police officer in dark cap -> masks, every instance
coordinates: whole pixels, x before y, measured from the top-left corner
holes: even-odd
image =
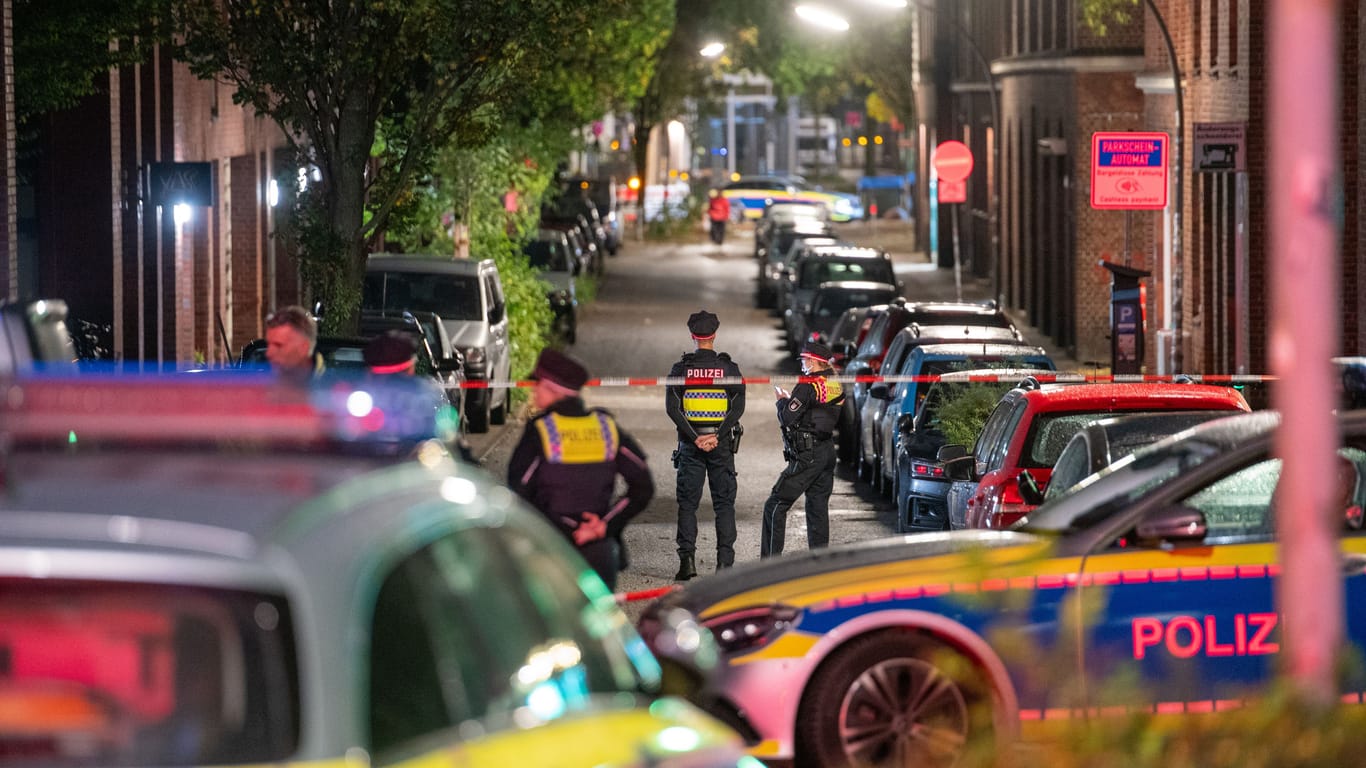
[[[362,353],[363,359],[372,374],[404,374],[411,375],[415,373],[417,362],[417,342],[412,334],[398,330],[389,330],[374,338],[367,344]]]
[[[600,408],[586,408],[579,392],[588,380],[587,370],[573,359],[551,348],[542,352],[530,377],[536,382],[532,401],[540,413],[528,422],[508,465],[508,485],[540,512],[571,541],[610,588],[614,588],[619,567],[617,541],[625,524],[648,504],[655,490],[644,452],[633,438],[620,429],[613,415]],[[618,474],[626,481],[626,495],[613,500]]]
[[[799,496],[805,494],[808,548],[826,547],[829,538],[828,505],[836,462],[836,449],[833,436],[845,397],[840,382],[826,378],[834,373],[831,363],[834,354],[826,345],[807,341],[800,350],[800,363],[805,378],[788,393],[775,385],[777,413],[784,440],[786,464],[764,506],[761,536],[761,557],[780,554],[784,548],[786,515]]]
[[[668,377],[685,380],[683,384],[668,386],[666,393],[666,411],[677,428],[679,445],[673,456],[677,474],[676,494],[678,503],[676,542],[680,565],[674,580],[687,580],[696,576],[695,551],[697,532],[697,511],[704,481],[710,486],[717,538],[717,569],[729,568],[734,563],[736,476],[734,454],[738,448],[741,429],[739,423],[745,407],[745,391],[740,370],[727,354],[715,352],[714,345],[719,319],[714,313],[702,310],[691,315],[687,323],[695,348],[672,366]]]

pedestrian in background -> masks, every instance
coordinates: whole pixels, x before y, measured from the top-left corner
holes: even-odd
[[[669,373],[669,378],[685,378],[685,385],[669,386],[666,391],[666,412],[677,427],[679,443],[672,460],[677,472],[676,494],[678,505],[676,541],[680,565],[674,580],[688,580],[696,576],[695,551],[697,532],[697,511],[704,481],[710,486],[717,538],[716,570],[730,567],[734,563],[736,475],[734,456],[741,432],[739,421],[745,409],[745,391],[740,370],[727,354],[715,352],[714,345],[719,319],[714,313],[702,310],[691,315],[687,323],[695,348],[674,364]],[[713,379],[734,378],[735,383],[717,384]]]
[[[812,380],[798,383],[789,394],[775,385],[776,405],[784,442],[784,457],[787,462],[763,508],[760,556],[764,557],[780,554],[784,546],[787,513],[798,497],[804,494],[808,548],[826,547],[829,537],[828,504],[832,490],[837,451],[832,437],[841,413],[844,395],[840,382],[826,378],[834,373],[832,365],[833,353],[826,345],[807,341],[800,351],[800,362],[803,374]]]
[[[614,417],[604,409],[585,407],[579,392],[588,379],[587,369],[570,357],[550,348],[542,351],[530,378],[536,381],[532,402],[540,413],[528,422],[508,466],[508,485],[534,507],[571,541],[610,588],[614,590],[619,566],[616,540],[629,520],[642,510],[653,496],[654,486],[643,451],[632,437],[620,429]],[[626,495],[614,501],[616,479],[619,474],[626,482]]]
[[[267,315],[265,319],[266,331],[266,356],[273,369],[287,379],[303,383],[323,372],[324,368],[322,357],[316,351],[317,323],[313,315],[301,306],[289,305]]]
[[[708,206],[708,217],[710,221],[710,235],[713,242],[718,245],[722,244],[724,239],[726,226],[731,214],[729,201],[719,189],[711,189]]]

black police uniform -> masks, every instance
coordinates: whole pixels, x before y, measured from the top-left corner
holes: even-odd
[[[669,377],[700,380],[694,383],[668,387],[666,394],[666,411],[677,428],[679,443],[673,458],[677,473],[676,493],[678,504],[676,543],[681,565],[676,579],[687,579],[696,574],[693,559],[697,534],[697,511],[704,481],[710,485],[717,537],[717,568],[730,567],[734,561],[734,544],[736,539],[735,502],[737,487],[734,453],[738,446],[736,430],[745,407],[745,387],[740,383],[720,385],[704,380],[742,377],[741,371],[726,353],[701,348],[684,355],[670,370]],[[688,327],[694,337],[709,337],[715,334],[720,322],[714,314],[702,310],[689,318]],[[710,452],[696,447],[695,440],[702,434],[718,434],[718,446]]]
[[[790,396],[777,401],[778,418],[784,435],[786,465],[764,506],[761,536],[761,557],[780,554],[784,548],[787,511],[804,492],[808,548],[826,547],[829,538],[828,505],[836,462],[836,448],[833,437],[843,404],[844,394],[840,382],[826,379],[834,370],[828,369],[812,374],[813,381],[799,383],[792,389]],[[833,357],[824,345],[808,342],[803,348],[803,354],[810,353],[828,362]]]
[[[572,542],[573,532],[590,512],[607,523],[607,536],[576,547],[610,588],[615,588],[618,566],[616,541],[626,523],[644,508],[653,496],[654,488],[645,453],[631,436],[620,430],[613,416],[601,408],[587,408],[577,395],[557,401],[527,424],[508,464],[508,485],[540,512]],[[544,376],[559,383],[568,378],[569,389],[577,389],[587,378],[572,371],[568,377],[556,369],[562,355],[546,349],[532,378]],[[626,481],[626,495],[613,501],[617,475]]]

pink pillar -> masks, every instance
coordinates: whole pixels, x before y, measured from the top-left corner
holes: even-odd
[[[1282,569],[1276,596],[1283,619],[1284,672],[1303,695],[1326,705],[1335,701],[1333,666],[1343,627],[1343,588],[1336,542],[1343,510],[1330,510],[1334,489],[1326,479],[1339,438],[1331,411],[1337,403],[1330,358],[1338,352],[1340,304],[1337,285],[1341,183],[1338,149],[1338,3],[1334,0],[1272,0],[1269,22],[1269,137],[1271,225],[1271,372],[1281,378],[1273,391],[1273,403],[1283,416],[1274,447],[1283,464],[1276,505]]]

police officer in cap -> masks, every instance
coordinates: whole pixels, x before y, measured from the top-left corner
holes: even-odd
[[[798,497],[805,494],[808,548],[826,547],[829,538],[828,505],[836,462],[836,448],[832,437],[840,416],[844,395],[840,382],[826,378],[834,373],[831,363],[834,355],[826,345],[808,341],[800,351],[800,363],[806,380],[797,384],[790,393],[775,386],[777,412],[784,439],[786,464],[764,506],[761,536],[761,557],[780,554],[784,548],[786,515]]]
[[[691,315],[687,323],[695,348],[672,366],[668,377],[686,379],[685,384],[669,386],[666,393],[666,411],[677,428],[679,444],[674,456],[677,478],[678,511],[676,541],[680,565],[674,580],[687,580],[696,576],[695,547],[697,532],[697,511],[704,481],[710,485],[717,537],[717,569],[728,568],[734,563],[736,475],[734,457],[739,441],[739,421],[745,409],[745,391],[739,368],[726,353],[717,353],[713,346],[720,321],[715,314],[702,310]],[[715,381],[722,378],[735,380],[724,385]]]
[[[571,541],[610,588],[614,588],[619,567],[616,540],[626,523],[647,505],[655,490],[644,452],[633,438],[620,429],[613,415],[602,409],[585,407],[579,392],[588,379],[587,370],[573,359],[551,348],[542,352],[530,377],[536,381],[532,402],[541,412],[528,422],[508,465],[508,485],[540,512]],[[626,495],[613,500],[617,475],[626,481]]]

